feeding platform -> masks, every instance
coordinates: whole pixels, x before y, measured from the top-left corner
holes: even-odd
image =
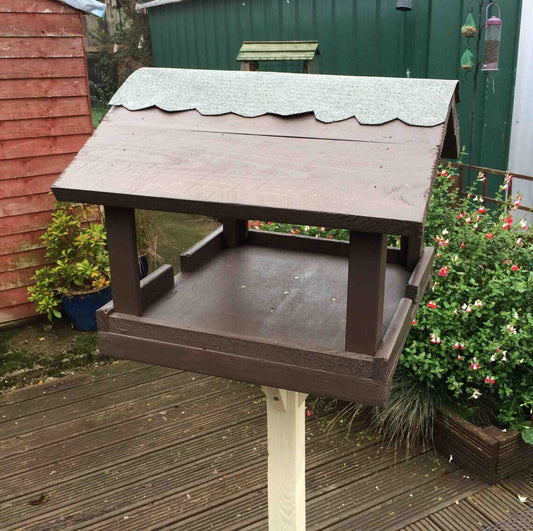
[[[137,70],[111,100],[113,107],[94,134],[52,188],[58,200],[87,202],[105,205],[112,278],[113,302],[99,311],[100,346],[103,354],[308,393],[320,394],[371,405],[385,405],[397,362],[418,303],[431,277],[432,249],[421,246],[429,196],[439,156],[457,157],[456,81],[343,77],[255,72],[202,71],[154,68]],[[174,276],[171,266],[162,266],[139,284],[135,243],[134,208],[201,214],[220,218],[224,225],[181,256],[181,272]],[[249,219],[348,229],[349,242],[249,230]],[[401,236],[401,248],[387,248],[387,235]]]

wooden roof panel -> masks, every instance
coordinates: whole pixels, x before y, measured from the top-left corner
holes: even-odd
[[[435,168],[445,134],[445,124],[431,128],[410,127],[398,122],[372,127],[362,126],[354,119],[326,125],[317,121],[311,115],[287,118],[272,116],[248,119],[232,115],[204,117],[193,111],[170,114],[154,109],[138,113],[119,108],[112,110],[70,166],[52,187],[59,200],[83,201],[118,206],[187,212],[223,217],[254,218],[402,234],[409,234],[419,229],[423,223]]]

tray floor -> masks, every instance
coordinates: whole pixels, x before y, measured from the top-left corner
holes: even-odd
[[[177,274],[174,288],[145,309],[144,316],[183,327],[230,334],[273,341],[289,346],[337,351],[344,351],[346,317],[348,258],[297,251],[290,251],[250,245],[244,245],[234,249],[226,249],[213,260],[197,271]],[[383,332],[387,329],[400,299],[404,296],[409,273],[398,264],[387,264]]]

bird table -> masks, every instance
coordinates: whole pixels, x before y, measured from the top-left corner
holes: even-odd
[[[457,158],[459,145],[456,112],[458,89],[456,81],[249,72],[143,68],[133,73],[113,97],[108,115],[52,188],[58,200],[104,205],[111,270],[113,301],[97,312],[101,354],[261,384],[267,397],[269,527],[273,530],[305,529],[305,397],[309,393],[375,406],[386,405],[395,368],[418,304],[431,277],[433,249],[423,247],[424,222],[439,157]],[[181,256],[181,271],[175,276],[170,265],[164,265],[139,282],[134,209],[192,213],[219,218],[223,225]],[[248,229],[250,219],[348,230],[349,242]],[[400,236],[401,247],[387,247],[389,235]]]

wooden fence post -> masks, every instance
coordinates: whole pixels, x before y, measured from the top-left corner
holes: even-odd
[[[266,395],[267,411],[268,451],[268,509],[269,531],[305,531],[305,400],[308,394],[263,386],[263,391]]]

